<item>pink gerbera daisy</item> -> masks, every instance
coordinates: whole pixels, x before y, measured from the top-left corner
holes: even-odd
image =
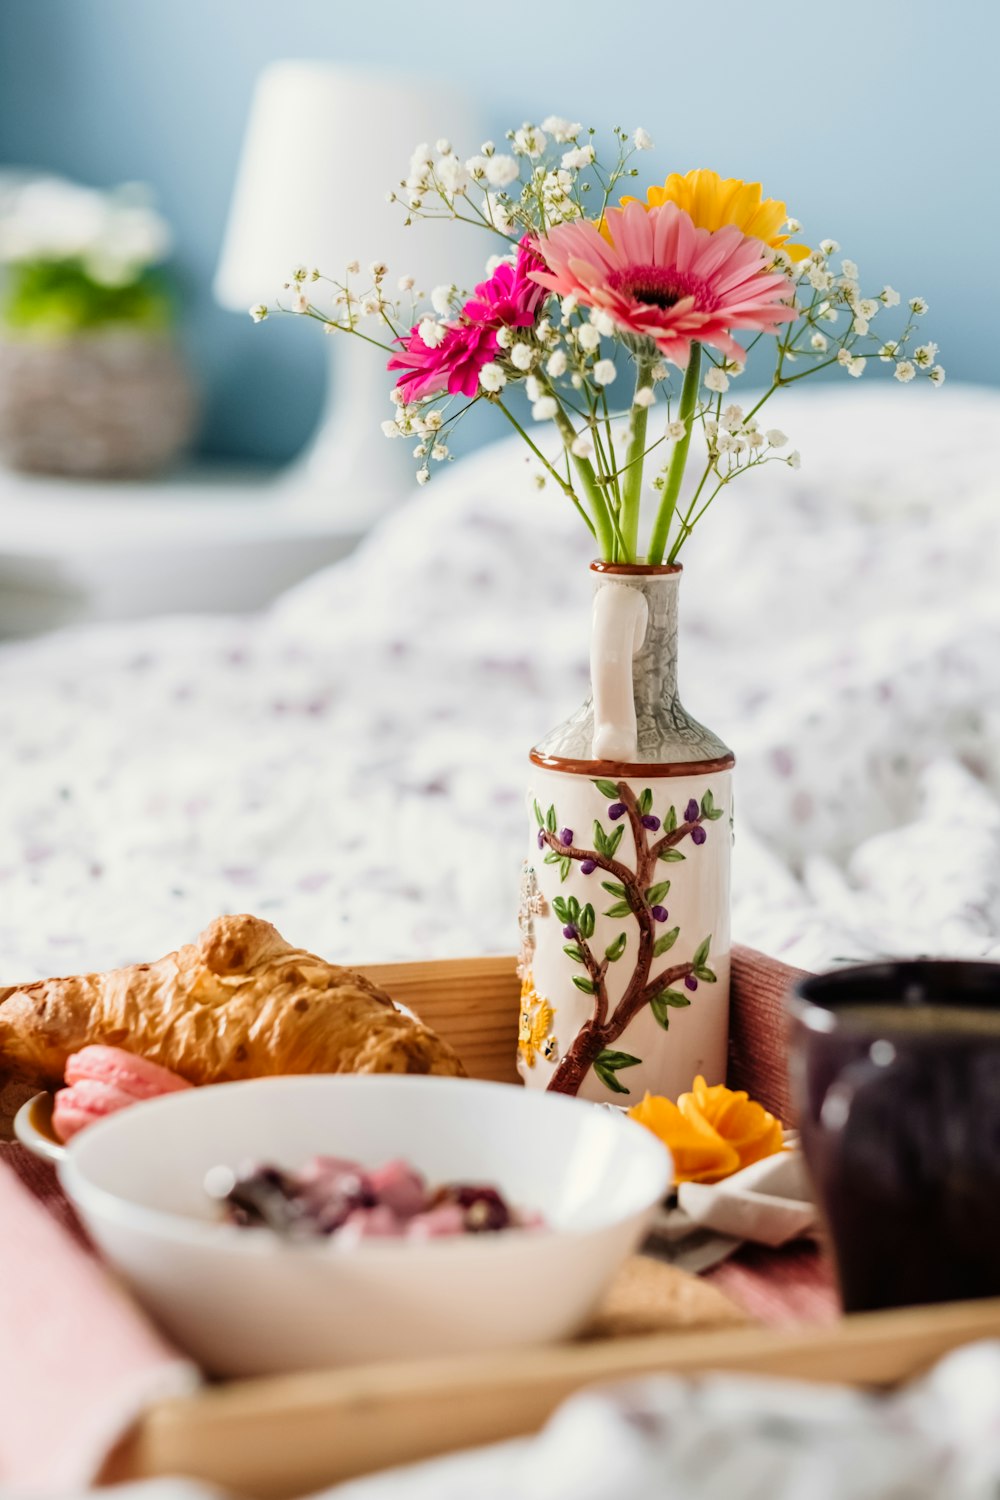
[[[623,331],[650,341],[676,366],[687,367],[692,341],[710,344],[728,358],[743,364],[746,352],[731,336],[732,329],[771,330],[796,316],[789,278],[770,269],[770,251],[760,240],[745,235],[734,225],[713,232],[695,227],[689,215],[671,202],[649,209],[635,201],[605,214],[603,234],[592,222],[576,221],[556,226],[537,245],[549,269],[528,273],[541,286],[562,296],[573,295],[580,304],[606,312]]]
[[[457,322],[448,323],[442,341],[433,348],[424,341],[419,325],[414,326],[400,351],[388,361],[387,369],[405,371],[396,384],[409,404],[445,390],[471,398],[477,394],[479,371],[496,356],[499,348],[496,332],[501,326],[533,327],[539,306],[547,294],[529,275],[544,268],[544,263],[529,240],[525,239],[519,243],[516,263],[500,262],[490,279],[476,286],[474,296],[465,303]]]

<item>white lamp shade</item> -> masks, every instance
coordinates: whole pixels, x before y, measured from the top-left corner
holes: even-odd
[[[389,263],[392,288],[398,275],[410,274],[425,290],[445,282],[467,287],[482,278],[485,261],[497,248],[491,236],[459,223],[416,221],[407,228],[403,206],[385,199],[407,174],[410,155],[416,144],[448,138],[463,159],[479,151],[483,126],[468,96],[436,84],[418,88],[410,80],[324,62],[280,61],[267,67],[257,82],[215,285],[216,296],[224,306],[241,311],[254,302],[272,302],[293,266],[303,263],[341,281],[347,263],[360,260],[363,278],[372,260]],[[322,306],[321,282],[314,298]]]

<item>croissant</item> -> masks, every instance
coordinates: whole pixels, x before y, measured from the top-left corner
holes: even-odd
[[[395,1009],[389,996],[362,975],[290,946],[270,923],[246,914],[213,920],[195,943],[180,948],[156,962],[70,978],[57,978],[0,990],[0,1073],[43,1087],[61,1084],[68,1055],[91,1043],[118,1046],[163,1065],[197,1085],[269,1075],[324,1072],[465,1074],[453,1049],[420,1022]]]

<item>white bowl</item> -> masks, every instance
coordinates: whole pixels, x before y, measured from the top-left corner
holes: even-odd
[[[138,1104],[74,1136],[59,1169],[62,1183],[100,1249],[168,1334],[212,1373],[243,1376],[355,1362],[483,1351],[552,1341],[571,1335],[585,1323],[620,1263],[635,1248],[672,1175],[669,1153],[648,1131],[618,1114],[575,1099],[498,1084],[430,1077],[325,1075],[272,1078],[194,1089]],[[354,1158],[371,1167],[404,1156],[433,1184],[462,1180],[495,1184],[515,1207],[542,1212],[548,1228],[420,1242],[367,1242],[345,1249],[334,1239],[302,1244],[223,1223],[202,1185],[209,1167],[257,1159],[296,1169],[318,1153]]]

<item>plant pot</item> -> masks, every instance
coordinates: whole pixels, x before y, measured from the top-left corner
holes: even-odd
[[[592,697],[531,752],[530,852],[524,868],[520,918],[522,998],[518,1066],[525,1083],[605,1102],[636,1103],[647,1090],[677,1098],[700,1072],[712,1083],[724,1081],[727,1049],[730,941],[729,914],[733,754],[713,733],[687,715],[677,695],[677,599],[681,568],[596,563],[591,659]]]
[[[17,470],[91,478],[146,477],[166,467],[188,445],[195,424],[195,402],[189,375],[171,339],[163,335],[125,328],[115,328],[61,339],[5,335],[0,341],[0,459]]]

